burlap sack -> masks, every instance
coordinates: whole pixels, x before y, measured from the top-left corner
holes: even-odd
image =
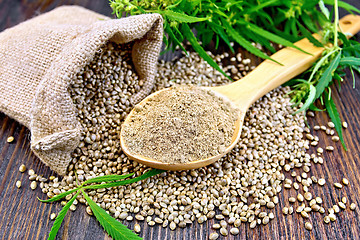
[[[70,155],[79,143],[81,127],[76,117],[76,111],[68,92],[68,87],[71,80],[79,70],[91,61],[96,51],[109,40],[119,44],[134,41],[132,52],[132,59],[139,78],[145,82],[142,90],[130,100],[137,102],[149,93],[153,85],[156,65],[162,41],[162,17],[158,14],[148,14],[119,19],[112,19],[80,7],[72,6],[65,6],[41,15],[0,33],[0,110],[29,128],[31,132],[31,149],[44,163],[61,175],[65,174],[70,159]]]

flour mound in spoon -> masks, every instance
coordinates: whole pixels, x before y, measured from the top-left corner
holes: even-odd
[[[184,163],[207,158],[224,152],[227,147],[231,144],[231,140],[235,129],[235,123],[239,115],[239,110],[232,105],[229,101],[217,95],[213,91],[189,85],[184,86],[177,86],[161,92],[150,99],[143,106],[137,105],[134,109],[129,122],[123,126],[122,133],[123,140],[132,154],[144,156],[159,161],[166,163]]]

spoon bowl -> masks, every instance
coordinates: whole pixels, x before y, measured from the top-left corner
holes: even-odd
[[[218,160],[233,149],[239,140],[241,135],[241,130],[247,109],[257,100],[270,91],[303,72],[312,66],[315,61],[319,58],[325,49],[321,47],[316,47],[305,38],[295,43],[295,45],[307,53],[298,50],[293,48],[283,48],[270,57],[283,65],[281,65],[270,60],[265,60],[251,72],[240,80],[236,82],[227,85],[216,87],[205,87],[209,89],[229,100],[240,110],[239,116],[235,124],[235,128],[230,145],[220,154],[206,158],[184,163],[167,163],[132,153],[126,144],[123,135],[123,127],[120,133],[121,148],[126,155],[131,159],[153,168],[176,171],[181,170],[186,170],[198,168],[206,166]],[[360,29],[360,16],[352,15],[348,15],[339,20],[339,26],[343,33],[350,37],[357,33]],[[163,89],[152,94],[141,101],[138,105],[142,106],[155,96],[163,91],[169,91],[169,89]],[[131,118],[135,113],[134,108],[126,118],[123,124],[126,125],[130,123]],[[321,38],[318,34],[312,34],[317,39]]]

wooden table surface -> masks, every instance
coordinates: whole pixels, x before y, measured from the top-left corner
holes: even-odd
[[[18,169],[21,164],[25,164],[29,168],[34,169],[36,173],[48,176],[56,174],[38,160],[30,150],[30,133],[28,129],[0,112],[0,239],[46,239],[53,223],[49,218],[51,212],[59,212],[61,208],[60,204],[45,204],[38,201],[36,197],[45,198],[39,187],[34,191],[30,190],[28,175],[19,173]],[[359,153],[360,141],[360,112],[358,108],[360,104],[360,93],[359,88],[353,89],[350,73],[348,73],[341,90],[341,96],[337,90],[333,90],[333,96],[341,113],[341,118],[349,123],[349,128],[343,132],[348,149],[346,152],[338,143],[334,152],[324,153],[325,164],[313,167],[310,174],[324,177],[330,182],[340,181],[345,176],[350,182],[350,186],[337,191],[331,184],[321,188],[314,187],[317,196],[321,196],[325,201],[325,207],[331,207],[339,197],[346,196],[350,202],[355,202],[360,207],[360,159]],[[240,234],[235,237],[231,236],[227,239],[360,239],[360,224],[359,207],[354,211],[346,210],[337,215],[337,221],[328,225],[324,224],[322,214],[311,214],[310,220],[314,229],[310,232],[304,229],[304,220],[297,213],[286,217],[280,212],[291,191],[282,191],[279,196],[280,202],[275,209],[276,218],[267,225],[250,229],[248,225],[242,224],[240,228]],[[110,16],[112,11],[109,6],[107,0],[70,1],[64,0],[58,1],[46,0],[42,1],[0,0],[0,31],[13,26],[36,15],[50,10],[59,5],[70,4],[81,5],[98,12]],[[110,239],[96,220],[85,213],[84,206],[79,206],[77,211],[68,213],[58,234],[57,239]],[[160,227],[143,227],[140,236],[146,239],[207,239],[212,230],[213,219],[201,225],[196,223],[185,229],[178,229],[174,231]],[[318,124],[326,124],[328,119],[325,113],[317,113],[314,119],[310,118],[309,122],[311,126]],[[324,134],[318,134],[323,148],[332,141]],[[360,8],[360,0],[345,0],[348,2]],[[24,186],[20,189],[16,188],[14,183],[20,179]],[[15,136],[15,142],[8,144],[6,140],[8,136]],[[360,76],[356,74],[356,86],[360,86]],[[134,222],[125,224],[133,228]]]

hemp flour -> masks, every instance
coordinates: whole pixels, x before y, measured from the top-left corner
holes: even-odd
[[[232,106],[230,102],[217,95],[212,91],[190,85],[173,87],[154,96],[142,106],[136,106],[129,122],[123,126],[123,135],[125,143],[133,154],[141,155],[156,160],[167,163],[184,163],[206,158],[217,155],[224,152],[227,146],[231,145],[231,141],[235,128],[235,122],[239,116],[239,110]]]

